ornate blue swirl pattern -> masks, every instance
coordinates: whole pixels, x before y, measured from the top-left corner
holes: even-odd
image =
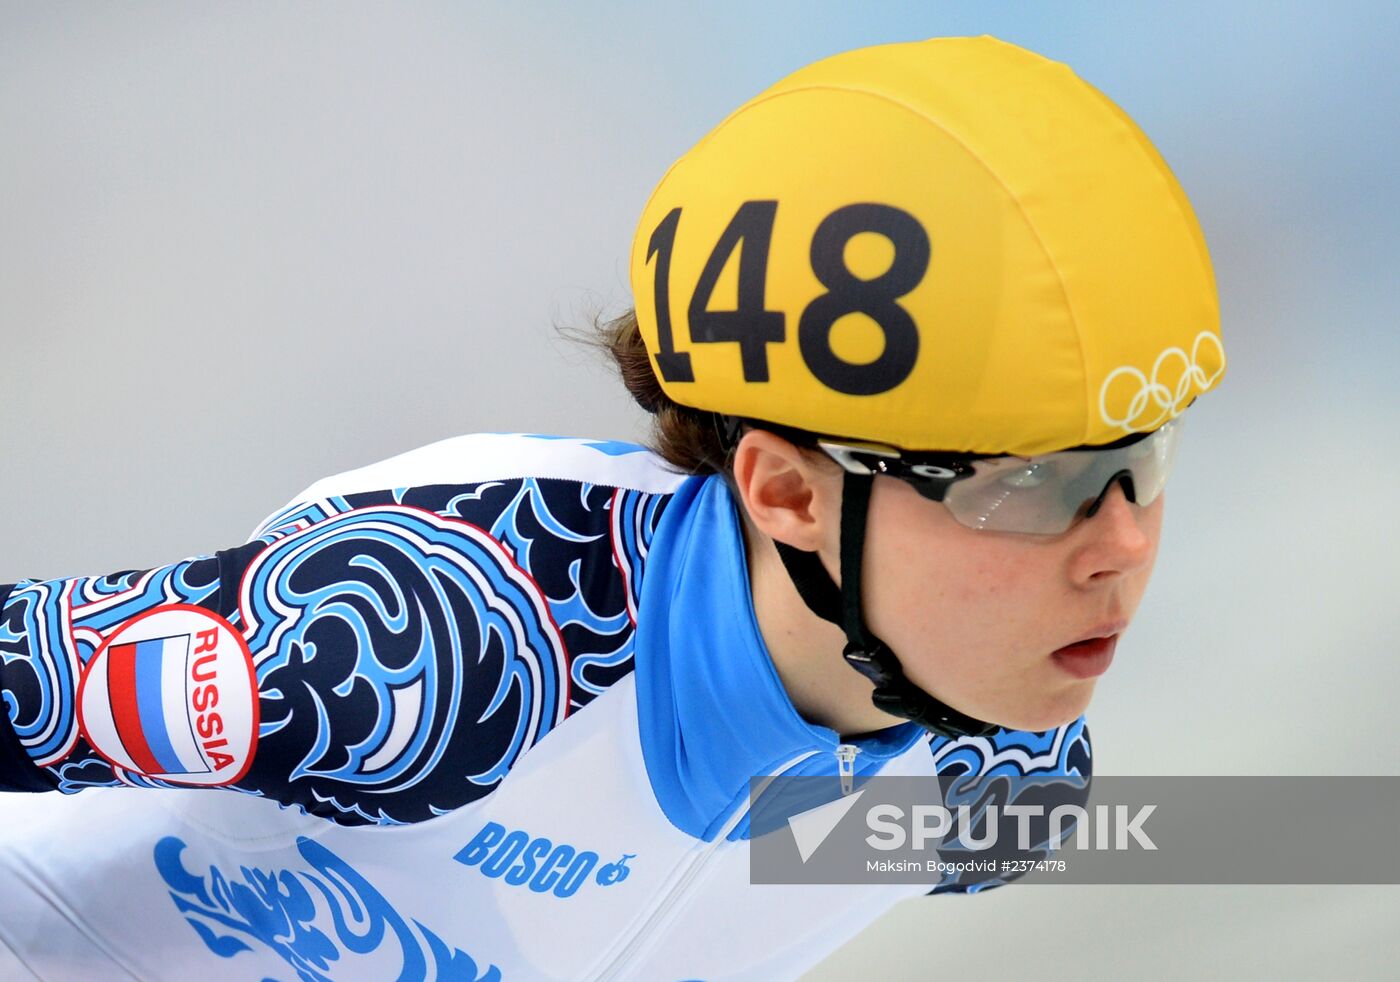
[[[567,670],[563,640],[536,585],[489,534],[467,523],[402,505],[354,509],[283,537],[257,556],[244,574],[239,602],[262,696],[261,759],[275,746],[276,773],[257,773],[260,789],[280,780],[313,812],[335,811],[382,823],[431,817],[425,806],[442,806],[431,785],[463,778],[486,788],[500,781],[517,756],[563,719]],[[401,793],[421,785],[417,807],[387,811],[381,804],[407,800]],[[453,760],[450,777],[441,764]]]
[[[399,982],[434,979],[444,982],[499,982],[502,973],[492,964],[481,969],[470,955],[447,943],[417,920],[406,920],[368,880],[334,852],[306,837],[298,838],[297,849],[309,869],[262,870],[241,865],[233,876],[212,865],[205,876],[186,870],[181,857],[188,845],[178,837],[166,836],[154,846],[154,863],[176,906],[212,953],[228,960],[252,949],[252,944],[262,945],[286,961],[304,982],[331,982],[335,978],[365,978],[369,957],[377,974],[385,971],[386,962],[396,965]]]
[[[970,822],[955,829],[946,848],[955,850],[984,835],[989,805],[1042,804],[1047,813],[1056,805],[1087,800],[1092,769],[1092,751],[1086,720],[1082,717],[1068,725],[1044,732],[999,730],[987,737],[935,737],[930,744],[943,789],[944,803],[950,808],[967,806]],[[1004,878],[949,873],[931,893],[974,892],[1006,883]],[[1035,820],[1030,825],[1032,837],[1042,853],[1048,856],[1049,826],[1046,820]]]
[[[467,485],[437,485],[331,497],[285,513],[263,536],[273,545],[250,564],[241,589],[243,613],[263,695],[263,740],[259,753],[277,761],[296,754],[292,772],[263,771],[257,762],[246,786],[344,824],[413,822],[449,811],[490,792],[519,756],[563,719],[633,670],[633,626],[628,608],[629,584],[624,570],[638,570],[666,497],[565,480],[519,479]],[[628,515],[626,535],[616,534],[617,514]],[[317,625],[306,622],[312,604]]]

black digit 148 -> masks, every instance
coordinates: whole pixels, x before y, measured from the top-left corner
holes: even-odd
[[[929,264],[930,244],[924,229],[911,214],[888,205],[861,203],[838,208],[820,223],[811,242],[811,269],[827,291],[817,297],[802,311],[798,328],[799,349],[812,375],[834,390],[853,395],[873,395],[892,389],[908,377],[917,359],[920,337],[911,315],[895,302],[920,283]],[[749,201],[742,204],[706,260],[687,311],[693,343],[730,342],[739,344],[743,376],[746,382],[767,382],[769,375],[766,345],[786,340],[784,313],[765,309],[767,265],[777,201]],[[669,303],[670,263],[681,212],[678,206],[664,217],[651,235],[647,258],[657,257],[654,280],[658,330],[657,366],[665,381],[695,381],[689,354],[675,350]],[[870,363],[849,363],[835,353],[829,339],[836,320],[850,313],[864,313],[882,329],[885,342],[880,356]],[[894,247],[893,261],[885,273],[868,280],[859,278],[845,265],[844,250],[850,239],[864,231],[884,235]],[[720,274],[736,248],[740,251],[736,310],[712,311],[707,308]]]

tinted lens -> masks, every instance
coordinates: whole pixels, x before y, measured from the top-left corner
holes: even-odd
[[[976,461],[974,475],[951,484],[942,500],[959,522],[974,529],[1039,534],[1056,534],[1067,530],[1100,498],[1109,482],[1125,473],[1130,477],[1135,504],[1146,507],[1161,493],[1175,457],[1181,423],[1174,420],[1133,444],[1109,449],[1064,451],[1030,458],[1004,457]]]

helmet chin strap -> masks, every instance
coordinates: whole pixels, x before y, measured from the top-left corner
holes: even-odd
[[[840,589],[832,580],[815,552],[806,552],[775,541],[780,556],[800,596],[814,614],[843,628],[848,641],[842,654],[848,663],[875,685],[872,703],[886,713],[915,722],[933,733],[954,738],[987,735],[997,730],[999,725],[985,722],[957,711],[909,681],[891,649],[868,630],[864,622],[861,600],[861,573],[869,505],[874,476],[848,473],[844,474],[840,537]]]

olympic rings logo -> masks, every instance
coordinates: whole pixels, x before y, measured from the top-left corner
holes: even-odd
[[[1126,432],[1150,431],[1179,414],[1195,395],[1211,388],[1225,370],[1225,356],[1219,337],[1210,331],[1202,331],[1196,336],[1189,354],[1179,347],[1168,347],[1158,355],[1152,367],[1150,377],[1134,366],[1127,365],[1116,368],[1104,379],[1099,395],[1099,406],[1102,419],[1110,426],[1122,428]],[[1125,412],[1120,417],[1109,410],[1109,391],[1120,377],[1136,384],[1136,390],[1128,400]],[[1202,345],[1214,346],[1216,367],[1210,374],[1201,366]],[[1180,369],[1174,384],[1170,384],[1173,369]],[[1156,415],[1144,422],[1144,417],[1156,408]]]

